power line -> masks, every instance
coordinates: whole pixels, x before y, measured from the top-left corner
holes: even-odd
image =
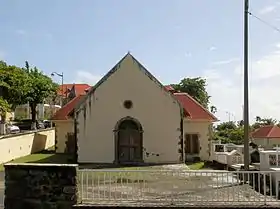
[[[280,33],[280,28],[277,27],[264,20],[259,17],[255,15],[251,12],[248,12],[249,15],[255,18],[269,27],[276,31]]]

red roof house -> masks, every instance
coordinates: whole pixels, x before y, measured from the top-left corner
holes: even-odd
[[[179,102],[184,109],[185,113],[185,116],[189,118],[191,120],[205,120],[215,122],[219,120],[210,112],[200,104],[192,97],[188,94],[183,92],[176,92],[174,88],[170,85],[168,85],[164,87],[166,90],[171,92]]]
[[[187,93],[183,93],[179,92],[180,93],[173,93],[174,96],[179,102],[184,109],[187,117],[191,120],[205,120],[214,122],[218,120],[214,115],[201,105]],[[56,113],[54,117],[53,116],[53,120],[67,120],[67,117],[70,112],[74,110],[75,106],[80,100],[86,92],[84,91],[83,93],[82,89],[85,90],[85,88],[80,87],[79,92],[80,94],[81,95],[77,96],[64,106],[58,111]],[[170,86],[165,86],[167,91],[173,91],[174,89]],[[91,86],[87,86],[88,89]]]
[[[66,120],[70,119],[69,117],[71,116],[75,108],[75,107],[78,103],[84,96],[85,95],[81,95],[77,96],[70,101],[56,112],[54,116],[53,115],[52,120]]]
[[[280,140],[280,128],[278,126],[270,125],[269,126],[265,126],[261,127],[255,131],[251,134],[252,138],[279,138]]]
[[[164,86],[166,90],[171,92],[175,92],[175,90],[171,85],[167,85],[165,86]]]
[[[68,96],[69,94],[73,94],[75,98],[75,96],[77,96],[86,94],[86,93],[91,87],[90,85],[86,84],[62,84],[64,85],[60,85],[58,92],[58,95],[65,97],[66,95]]]

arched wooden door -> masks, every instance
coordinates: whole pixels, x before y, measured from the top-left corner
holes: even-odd
[[[142,152],[143,146],[142,134],[141,125],[134,121],[129,119],[121,122],[118,127],[117,133],[116,146],[117,158],[117,162],[121,164],[128,164],[133,163],[142,162],[143,156]]]

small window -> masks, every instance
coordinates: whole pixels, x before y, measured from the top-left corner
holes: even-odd
[[[127,100],[123,102],[125,103],[123,104],[126,109],[131,109],[133,105],[132,101],[131,100]]]
[[[199,154],[200,151],[199,138],[197,134],[185,134],[185,153],[190,154]]]

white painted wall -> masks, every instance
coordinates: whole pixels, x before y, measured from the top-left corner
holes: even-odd
[[[26,156],[35,152],[41,151],[50,147],[54,146],[55,142],[55,133],[54,129],[48,129],[44,130],[35,132],[25,133],[18,134],[6,136],[0,138],[0,164],[3,163],[8,162],[14,159],[21,157]]]
[[[239,145],[238,147],[237,145],[236,149],[229,152],[227,149],[228,144],[216,143],[215,144],[215,141],[211,143],[211,148],[212,146],[211,152],[210,161],[216,161],[216,162],[229,165],[240,164],[244,163],[243,158],[242,148],[241,150]],[[224,149],[220,152],[215,152],[215,146],[222,146],[223,148]]]
[[[208,121],[202,121],[186,120],[185,118],[184,122],[184,126],[183,128],[184,132],[184,136],[185,138],[185,134],[198,134],[199,138],[200,150],[199,156],[201,160],[206,161],[208,161],[210,158],[210,143],[209,139],[211,134],[209,130],[209,127],[212,126],[212,123]]]
[[[128,55],[119,66],[119,69],[94,91],[94,95],[90,95],[82,106],[77,118],[78,163],[113,163],[115,159],[115,147],[114,132],[115,126],[120,119],[129,116],[137,119],[141,124],[143,128],[143,147],[149,152],[159,154],[159,156],[144,156],[144,161],[152,163],[180,163],[179,159],[180,155],[177,150],[181,147],[178,145],[180,134],[180,123],[181,119],[180,112],[180,108],[177,102],[171,97],[169,93],[159,86],[138,68],[141,67]],[[123,108],[123,102],[130,99],[133,103],[133,107],[130,109]]]
[[[278,145],[280,146],[280,138],[274,138],[270,139],[266,138],[254,138],[252,141],[257,144],[257,145],[262,147],[266,149],[270,149]]]
[[[279,152],[272,150],[267,150],[263,151],[260,151],[260,170],[270,170],[272,168],[279,167],[280,169],[280,152]],[[269,160],[269,155],[274,155],[279,156],[278,159],[278,167],[277,165],[275,166],[271,166]]]
[[[69,120],[54,121],[55,125],[55,131],[57,143],[56,146],[57,147],[56,152],[59,153],[64,153],[65,151],[67,138],[67,134],[70,133],[74,133],[74,121],[69,119]]]

